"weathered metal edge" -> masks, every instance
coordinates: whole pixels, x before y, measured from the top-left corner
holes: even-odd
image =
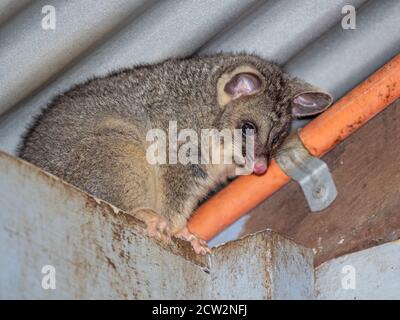
[[[11,155],[1,150],[0,151],[0,158],[5,158],[13,163],[17,166],[23,166],[28,168],[32,173],[37,175],[51,184],[57,184],[71,192],[74,196],[83,197],[88,206],[101,207],[101,210],[113,217],[113,221],[137,233],[147,236],[146,226],[143,221],[128,213],[105,201],[95,197],[67,182],[57,177],[22,159]],[[171,244],[164,244],[156,241],[149,237],[149,241],[152,241],[165,250],[183,258],[188,261],[204,268],[209,268],[209,259],[208,257],[195,254],[190,245],[186,242],[175,238]]]

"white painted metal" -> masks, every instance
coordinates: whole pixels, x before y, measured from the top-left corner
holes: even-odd
[[[180,241],[168,246],[162,246],[146,236],[144,223],[108,204],[92,197],[31,165],[0,151],[0,299],[16,298],[21,299],[39,298],[44,299],[143,299],[147,298],[174,299],[313,299],[400,299],[400,241],[393,242],[354,253],[325,262],[315,270],[315,290],[312,252],[270,231],[261,232],[214,248],[208,257],[197,256],[186,243]],[[41,271],[44,265],[53,265],[56,270],[56,290],[43,290],[41,283],[44,276]],[[348,277],[352,269],[355,273],[354,291]]]
[[[400,300],[400,240],[394,242],[388,243],[350,254],[328,261],[323,264],[316,269],[316,299],[346,299],[350,300],[369,299],[393,299]]]
[[[0,152],[0,258],[0,299],[16,298],[21,299],[96,299],[217,299],[247,298],[252,299],[311,299],[313,292],[313,259],[312,252],[270,231],[256,234],[216,248],[208,257],[196,256],[188,244],[180,241],[169,246],[161,246],[146,236],[144,223],[108,204],[94,198],[31,165],[4,153]],[[41,284],[44,276],[41,272],[44,265],[53,265],[56,271],[56,289],[44,290]]]

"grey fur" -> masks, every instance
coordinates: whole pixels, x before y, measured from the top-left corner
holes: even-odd
[[[290,99],[303,87],[283,73],[279,67],[253,55],[241,54],[220,54],[220,55],[168,60],[159,64],[141,66],[116,72],[105,77],[93,79],[68,91],[54,100],[27,133],[20,151],[20,157],[58,176],[82,189],[115,205],[128,212],[133,213],[140,209],[149,209],[165,218],[171,230],[177,230],[185,226],[187,219],[200,201],[210,191],[233,174],[223,166],[199,165],[171,165],[151,166],[145,159],[147,144],[144,137],[150,128],[160,128],[167,131],[169,120],[178,121],[178,129],[191,128],[198,132],[205,128],[236,128],[241,120],[252,119],[259,128],[256,141],[256,151],[269,159],[288,134],[291,120]],[[241,65],[252,65],[265,79],[265,86],[262,93],[253,97],[244,97],[230,103],[221,109],[217,102],[217,82],[221,75]]]

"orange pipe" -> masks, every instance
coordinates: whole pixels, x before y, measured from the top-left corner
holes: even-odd
[[[312,155],[320,157],[329,151],[355,131],[388,106],[400,96],[400,55],[398,55],[341,99],[334,105],[311,122],[300,131],[299,135],[303,143]]]
[[[300,138],[311,154],[320,157],[326,153],[398,98],[400,97],[400,55],[398,55],[376,72],[372,76],[355,88],[326,111],[308,124],[299,133]],[[208,241],[259,204],[290,181],[290,179],[273,160],[267,172],[262,176],[249,175],[239,177],[197,209],[188,222],[189,230],[201,238]]]

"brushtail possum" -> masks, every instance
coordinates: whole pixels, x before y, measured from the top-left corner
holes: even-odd
[[[201,200],[218,185],[235,176],[236,164],[193,163],[159,164],[150,164],[146,157],[149,144],[145,134],[151,129],[158,128],[167,132],[171,121],[176,121],[177,129],[190,128],[199,134],[202,129],[233,130],[242,130],[245,137],[250,131],[254,139],[254,174],[263,174],[267,169],[268,163],[289,133],[292,118],[313,115],[327,108],[332,100],[330,95],[298,79],[291,78],[277,66],[254,55],[244,54],[221,54],[183,59],[170,59],[158,64],[138,66],[87,81],[58,96],[41,114],[26,133],[19,152],[21,157],[87,192],[111,203],[146,222],[149,235],[161,241],[168,241],[174,235],[190,242],[197,253],[202,254],[209,252],[206,242],[190,233],[186,227],[187,220]]]

